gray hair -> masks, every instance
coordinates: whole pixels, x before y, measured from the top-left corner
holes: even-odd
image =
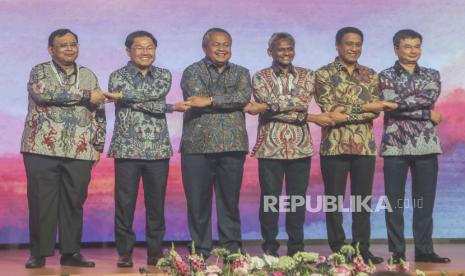
[[[211,34],[217,32],[223,33],[227,35],[228,36],[231,43],[232,43],[232,38],[229,32],[224,29],[215,27],[216,28],[212,28],[208,30],[207,30],[202,39],[202,46],[204,49],[207,45]]]
[[[294,37],[290,34],[286,32],[276,32],[278,33],[273,33],[270,39],[269,38],[268,46],[271,50],[272,49],[276,46],[277,41],[284,39],[290,41],[293,46],[295,46],[295,41]]]

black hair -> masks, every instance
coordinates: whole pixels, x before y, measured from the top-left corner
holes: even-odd
[[[157,41],[155,37],[149,32],[141,30],[130,33],[126,38],[125,43],[126,48],[131,48],[134,42],[135,38],[144,37],[149,37],[152,41],[154,44],[156,48],[157,46]]]
[[[360,35],[362,44],[363,42],[364,37],[361,30],[355,27],[345,27],[338,30],[338,31],[335,38],[336,42],[336,45],[341,45],[344,35],[348,33],[354,33]]]
[[[49,36],[48,41],[48,45],[49,47],[53,46],[53,44],[55,37],[61,37],[69,33],[73,35],[75,38],[77,43],[78,41],[78,36],[73,32],[69,29],[65,29],[67,28],[63,29],[58,29],[52,32]]]

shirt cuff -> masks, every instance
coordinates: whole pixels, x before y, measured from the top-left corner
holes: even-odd
[[[172,104],[166,104],[165,107],[165,113],[173,113],[174,111],[174,105]]]
[[[82,97],[81,102],[84,104],[86,104],[90,102],[91,92],[91,90],[85,89],[80,90],[82,91]]]

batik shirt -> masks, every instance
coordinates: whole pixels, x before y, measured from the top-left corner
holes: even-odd
[[[245,68],[229,62],[223,72],[219,73],[216,67],[209,59],[205,58],[200,61],[193,64],[186,68],[182,76],[181,85],[185,101],[189,96],[202,96],[211,97],[212,103],[211,107],[201,108],[192,108],[184,114],[183,129],[180,151],[184,153],[192,154],[197,153],[215,153],[241,151],[248,152],[248,140],[243,109],[250,100],[252,92],[249,71]]]
[[[126,66],[117,70],[110,75],[109,82],[109,91],[122,93],[122,98],[115,102],[115,125],[109,151],[108,156],[113,158],[134,159],[153,160],[170,158],[172,155],[172,151],[165,113],[172,112],[172,105],[166,104],[165,97],[169,92],[171,85],[171,73],[166,69],[151,66],[145,76],[134,66],[131,61]]]
[[[317,102],[323,112],[330,112],[336,110],[343,110],[348,116],[347,122],[341,123],[331,127],[322,127],[322,135],[320,147],[320,154],[325,156],[340,155],[376,155],[376,146],[372,121],[379,115],[374,113],[362,111],[362,106],[366,103],[372,102],[378,100],[378,86],[379,82],[378,77],[374,70],[357,63],[351,75],[344,65],[340,63],[337,57],[334,62],[327,65],[316,71],[316,88]]]
[[[28,86],[28,112],[26,117],[20,152],[84,160],[97,160],[104,147],[106,123],[104,105],[95,105],[89,102],[92,89],[99,89],[98,81],[94,73],[81,65],[75,65],[74,72],[69,75],[55,62],[51,61],[35,66],[31,71]]]
[[[295,159],[309,157],[313,154],[312,141],[308,125],[306,120],[307,116],[308,105],[314,93],[314,75],[312,71],[303,68],[291,66],[289,73],[286,76],[277,66],[273,66],[260,71],[253,76],[252,83],[255,100],[261,103],[266,103],[270,108],[259,116],[259,124],[257,134],[257,142],[252,153],[256,158],[283,159]]]
[[[431,112],[434,108],[434,104],[439,96],[441,87],[439,71],[418,66],[416,66],[413,74],[408,73],[397,61],[394,66],[383,71],[379,74],[380,78],[381,98],[387,101],[399,104],[395,111],[385,111],[384,116],[384,131],[381,146],[381,156],[388,156],[411,155],[420,155],[442,153],[441,148],[440,141],[437,135],[435,127],[431,120]]]

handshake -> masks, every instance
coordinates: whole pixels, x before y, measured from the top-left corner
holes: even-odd
[[[330,112],[325,112],[318,114],[307,114],[307,122],[312,122],[322,127],[333,126],[337,124],[342,123],[347,121],[349,117],[347,114],[347,109],[343,106],[338,106]],[[381,112],[386,110],[390,111],[398,109],[398,104],[396,103],[380,100],[368,103],[361,106],[361,112],[368,112],[377,114]],[[244,107],[243,111],[252,115],[256,115],[260,113],[264,112],[269,109],[268,104],[251,101]],[[436,125],[440,123],[441,119],[441,114],[436,111],[431,111],[431,121]]]
[[[187,101],[180,102],[173,104],[173,111],[181,112],[185,112],[191,108],[191,107],[195,107],[200,108],[207,107],[212,105],[212,100],[210,97],[202,96],[192,96],[187,99]],[[90,98],[90,102],[97,105],[100,104],[115,102],[122,99],[123,95],[122,92],[105,92],[97,90],[91,90]]]

